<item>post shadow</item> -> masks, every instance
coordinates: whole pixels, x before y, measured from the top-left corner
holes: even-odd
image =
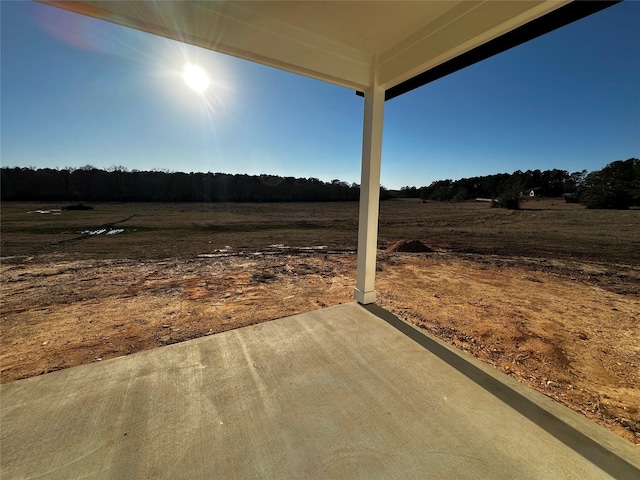
[[[616,454],[545,409],[471,363],[462,356],[447,348],[403,321],[393,314],[374,304],[361,305],[366,310],[375,315],[429,351],[503,402],[533,422],[560,441],[592,463],[610,475],[618,479],[624,479],[635,480],[640,479],[640,470]]]

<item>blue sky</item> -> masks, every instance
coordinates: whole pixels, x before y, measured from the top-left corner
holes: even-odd
[[[129,169],[268,174],[359,182],[363,99],[349,90],[34,3],[1,1],[1,166],[80,167],[89,164],[101,168],[121,165]],[[433,181],[531,169],[597,170],[614,160],[640,157],[640,1],[627,1],[385,103],[382,184],[389,188],[428,185]],[[214,82],[203,97],[187,87],[180,75],[186,62],[202,65]]]

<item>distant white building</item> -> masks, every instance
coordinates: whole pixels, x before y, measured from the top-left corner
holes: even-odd
[[[521,195],[519,196],[528,196],[532,197],[541,196],[540,193],[541,187],[536,187],[534,188],[525,190],[519,194]]]

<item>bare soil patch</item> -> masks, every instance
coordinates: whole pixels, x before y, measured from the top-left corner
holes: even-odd
[[[353,204],[301,205],[280,205],[267,207],[203,205],[97,205],[94,211],[67,212],[55,217],[25,213],[37,209],[29,204],[2,205],[1,326],[0,354],[1,382],[7,382],[329,306],[352,301],[355,276],[355,210]],[[520,215],[471,204],[424,205],[405,202],[383,203],[377,283],[379,305],[477,357],[640,445],[640,299],[640,264],[636,249],[640,211],[589,214],[547,201]],[[407,253],[397,251],[398,239],[417,239],[431,252]],[[111,236],[80,234],[104,227],[124,230]],[[557,238],[574,239],[563,247]],[[610,237],[599,233],[608,225]]]

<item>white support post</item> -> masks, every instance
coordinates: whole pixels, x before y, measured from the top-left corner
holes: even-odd
[[[362,304],[367,304],[375,302],[375,292],[374,287],[376,267],[380,180],[384,100],[385,90],[377,84],[374,72],[372,84],[364,93],[365,100],[363,130],[362,164],[360,192],[356,287],[354,293],[355,299]]]

